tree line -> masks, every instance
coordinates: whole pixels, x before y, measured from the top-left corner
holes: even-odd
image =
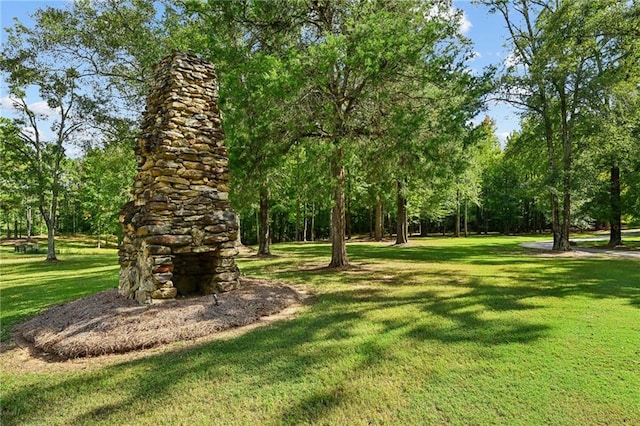
[[[48,229],[48,259],[55,259],[55,232],[87,232],[118,233],[118,208],[127,201],[135,170],[133,147],[153,64],[174,49],[194,53],[216,64],[232,180],[231,204],[240,213],[242,241],[258,245],[259,255],[270,254],[270,241],[329,239],[332,244],[331,267],[348,266],[346,239],[363,234],[380,241],[385,234],[394,235],[397,244],[407,243],[410,233],[535,232],[553,231],[555,250],[568,250],[571,229],[611,225],[611,245],[621,244],[621,223],[640,220],[640,134],[638,51],[640,8],[637,2],[617,1],[588,2],[569,0],[559,2],[482,0],[488,12],[501,15],[509,32],[511,52],[507,63],[475,73],[469,68],[474,46],[459,31],[460,15],[448,1],[271,0],[267,1],[84,0],[62,7],[37,10],[32,27],[16,22],[9,29],[0,67],[10,92],[18,118],[0,122],[3,167],[0,173],[2,220],[8,234],[29,225],[35,208]],[[521,109],[521,128],[501,148],[491,118],[476,121],[490,100],[512,103]],[[49,108],[48,121],[27,102],[27,91],[36,89]]]

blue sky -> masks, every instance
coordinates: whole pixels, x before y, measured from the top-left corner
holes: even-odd
[[[454,7],[464,10],[464,22],[462,26],[463,33],[473,41],[475,51],[477,55],[471,64],[472,68],[480,70],[485,66],[502,64],[508,54],[508,49],[504,46],[507,41],[508,32],[502,17],[494,14],[489,14],[486,7],[475,4],[468,0],[454,0]],[[507,104],[502,103],[498,104],[492,103],[486,114],[496,121],[498,136],[503,142],[512,131],[519,129],[519,119],[516,110]]]
[[[507,35],[504,23],[500,16],[488,14],[486,7],[474,4],[469,0],[454,0],[454,7],[464,10],[464,17],[461,27],[462,32],[473,41],[477,55],[470,65],[474,70],[479,70],[488,65],[502,63],[507,55],[507,50],[504,46]],[[30,21],[29,15],[37,9],[48,5],[56,7],[62,6],[70,0],[53,0],[45,1],[23,0],[0,0],[0,22],[3,29],[12,25],[14,16],[27,25]],[[511,107],[504,104],[491,104],[486,114],[496,121],[498,136],[503,142],[507,135],[519,128],[517,112]],[[0,116],[11,117],[6,87],[3,81],[0,96]],[[44,110],[46,106],[38,98],[36,93],[31,94],[29,101]],[[5,34],[2,30],[2,42],[5,42]],[[485,114],[477,118],[481,120]]]

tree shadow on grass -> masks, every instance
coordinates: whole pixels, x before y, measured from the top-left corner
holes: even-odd
[[[164,396],[180,392],[191,382],[206,380],[226,399],[238,381],[253,391],[270,392],[277,388],[297,389],[301,382],[308,382],[305,394],[292,395],[277,403],[281,422],[292,423],[305,419],[311,423],[318,422],[341,404],[348,403],[349,394],[344,392],[335,398],[335,391],[349,388],[349,376],[358,371],[368,371],[392,357],[393,346],[400,341],[411,338],[418,346],[434,340],[442,343],[467,342],[482,345],[498,345],[508,343],[502,336],[517,336],[519,342],[531,342],[544,337],[548,328],[543,324],[528,324],[511,319],[486,320],[476,311],[462,312],[463,308],[475,304],[487,304],[486,309],[516,310],[536,308],[513,301],[496,305],[489,301],[495,290],[480,286],[473,296],[466,294],[444,298],[435,291],[419,291],[410,295],[393,295],[383,289],[349,289],[321,295],[312,310],[289,322],[280,322],[230,340],[216,341],[185,350],[180,350],[118,365],[61,381],[53,385],[36,384],[13,390],[6,395],[6,406],[14,406],[2,415],[10,423],[45,422],[52,406],[74,406],[73,397],[63,402],[57,399],[70,390],[75,398],[79,394],[86,398],[97,389],[106,394],[115,393],[120,400],[116,405],[108,399],[101,405],[76,415],[71,424],[83,424],[109,420],[113,416],[130,416],[135,423],[135,407],[141,400],[150,401],[148,408],[161,407],[168,402]],[[405,311],[423,312],[423,319],[409,318],[397,313]],[[363,324],[374,327],[377,332],[369,334],[359,331]],[[354,358],[352,362],[342,366],[342,360]],[[215,419],[215,403],[210,408]],[[257,405],[253,410],[266,409]]]
[[[86,259],[79,259],[75,262],[56,264],[49,264],[42,262],[28,264],[32,269],[23,271],[22,267],[16,269],[12,266],[6,268],[6,273],[15,277],[3,282],[2,295],[2,310],[0,311],[2,340],[7,339],[13,325],[25,320],[34,314],[52,305],[80,298],[99,291],[117,287],[118,283],[118,265],[105,265],[104,258],[100,259],[90,257]]]
[[[475,347],[499,347],[513,343],[529,344],[548,337],[554,326],[540,315],[520,315],[544,308],[545,298],[589,297],[620,299],[640,308],[640,270],[634,262],[590,259],[537,259],[538,267],[524,271],[516,269],[517,263],[505,264],[504,272],[515,277],[509,284],[496,285],[477,276],[458,280],[452,270],[428,271],[430,280],[422,282],[412,273],[401,270],[377,272],[374,280],[368,267],[341,272],[344,287],[317,296],[317,301],[308,311],[288,322],[279,322],[229,340],[221,340],[124,363],[57,381],[52,385],[36,383],[12,388],[4,393],[3,418],[9,423],[46,423],[53,406],[72,413],[76,399],[92,399],[94,392],[99,392],[101,401],[67,419],[74,424],[105,422],[125,417],[133,423],[146,414],[140,411],[140,401],[145,401],[144,410],[162,410],[166,405],[175,403],[175,396],[189,391],[193,382],[212,390],[211,403],[196,406],[212,420],[237,400],[237,389],[257,396],[243,401],[243,411],[237,412],[237,423],[255,422],[255,418],[242,417],[245,412],[257,413],[259,422],[280,423],[321,423],[354,396],[348,391],[353,375],[366,374],[396,356],[397,346],[418,346],[444,349],[450,344],[466,344]],[[302,279],[320,281],[337,273],[324,270],[306,271],[287,269],[287,263],[280,263],[280,268],[272,274],[279,279],[304,275]],[[432,248],[400,248],[410,251],[401,255],[392,253],[392,259],[408,256],[423,262],[430,258],[421,251]],[[449,255],[465,256],[466,250],[449,251]],[[176,423],[185,419],[166,417],[163,421]],[[175,409],[166,415],[179,416]],[[376,331],[363,332],[363,327]],[[69,399],[60,400],[68,392]],[[377,275],[390,276],[388,280]]]

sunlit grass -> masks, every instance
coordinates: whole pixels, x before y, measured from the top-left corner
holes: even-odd
[[[611,249],[608,245],[608,241],[587,241],[583,242],[577,242],[577,247],[586,247],[604,249]],[[618,247],[615,249],[640,249],[640,238],[636,237],[631,238],[623,238],[623,247]]]
[[[329,271],[330,245],[317,243],[274,245],[274,258],[245,257],[237,261],[244,274],[278,279],[306,286],[315,294],[314,303],[292,320],[279,322],[237,337],[89,371],[46,373],[1,370],[2,422],[33,424],[528,424],[640,424],[640,261],[627,259],[542,256],[518,247],[521,241],[548,237],[492,237],[414,239],[408,247],[394,247],[387,243],[354,243],[347,247],[353,266],[345,271]],[[30,256],[3,254],[2,313],[2,336],[6,336],[5,314],[23,320],[45,306],[113,286],[117,283],[117,259],[113,250],[101,255],[73,255],[52,266]]]
[[[0,289],[0,320],[0,337],[2,341],[8,340],[11,327],[17,323],[26,319],[50,305],[76,299],[106,289],[117,287],[119,267],[117,261],[117,251],[113,249],[100,249],[78,246],[73,249],[75,254],[58,254],[59,262],[45,262],[46,255],[14,253],[11,246],[1,246],[0,251],[1,266]],[[65,247],[65,239],[60,246]]]

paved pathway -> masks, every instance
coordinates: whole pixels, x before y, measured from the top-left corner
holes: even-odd
[[[595,254],[602,254],[640,259],[640,251],[632,251],[594,248],[572,246],[573,251],[583,252]],[[553,246],[553,241],[546,241],[544,242],[528,242],[520,244],[522,247],[543,250],[551,251]],[[610,238],[607,235],[602,237],[595,237],[575,239],[571,239],[571,241],[581,242],[596,241],[606,241]],[[623,241],[625,236],[636,236],[640,235],[640,231],[636,230],[632,231],[623,232]]]

